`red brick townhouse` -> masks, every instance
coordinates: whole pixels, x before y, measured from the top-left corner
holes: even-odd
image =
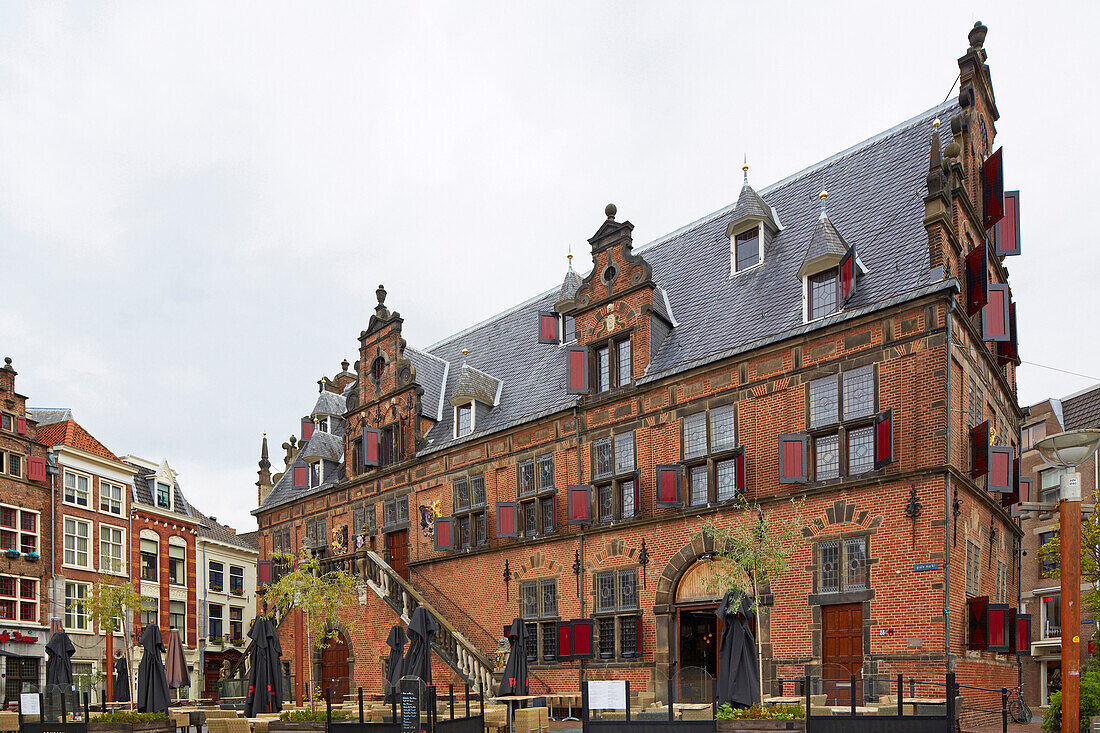
[[[41,442],[36,421],[28,416],[25,396],[15,391],[16,372],[10,358],[6,358],[0,370],[0,654],[0,697],[5,702],[16,699],[25,684],[38,685],[44,682],[45,671],[44,652],[48,632],[46,594],[51,560],[48,525],[50,503],[45,448]]]
[[[378,688],[389,625],[426,605],[439,623],[437,679],[491,680],[504,625],[518,615],[529,622],[533,690],[577,690],[579,675],[622,678],[660,689],[679,670],[716,672],[716,594],[707,590],[714,550],[698,533],[706,521],[735,525],[757,520],[736,502],[745,496],[775,519],[794,516],[790,498],[804,499],[791,568],[761,593],[758,625],[767,684],[805,674],[904,672],[938,677],[949,670],[990,687],[1015,683],[1017,662],[1012,650],[1018,528],[1010,516],[1021,411],[1016,401],[1014,320],[1005,257],[1018,251],[1016,194],[1002,196],[995,124],[998,117],[984,49],[985,27],[976,27],[960,64],[959,96],[758,192],[746,181],[734,203],[638,248],[630,224],[610,204],[589,242],[593,267],[584,277],[570,269],[561,285],[424,349],[410,346],[381,286],[353,368],[322,382],[318,401],[286,448],[285,468],[267,488],[261,461],[259,582],[272,578],[271,552],[309,546],[362,576],[360,597],[332,645],[307,657],[300,648],[300,621],[290,616],[280,625],[300,690],[308,662],[324,686]]]

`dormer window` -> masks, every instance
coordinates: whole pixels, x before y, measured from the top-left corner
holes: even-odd
[[[158,481],[156,484],[157,495],[156,496],[156,502],[158,507],[167,509],[171,509],[171,487],[166,483]]]
[[[455,407],[455,437],[461,437],[470,434],[473,430],[473,403],[467,403]]]
[[[575,329],[575,325],[574,316],[563,314],[560,316],[561,328],[561,343],[568,343],[576,340]]]
[[[309,477],[309,484],[311,488],[320,486],[323,481],[323,461],[319,460],[310,464]]]
[[[807,278],[807,291],[808,303],[807,308],[808,320],[815,320],[831,314],[837,310],[839,291],[839,282],[838,271],[834,268],[818,274],[812,275]]]
[[[317,430],[322,432],[329,433],[329,421],[328,417],[324,417],[318,419],[316,423]]]
[[[745,231],[735,234],[731,243],[734,251],[735,272],[740,272],[761,263],[761,250],[760,246],[762,223]]]

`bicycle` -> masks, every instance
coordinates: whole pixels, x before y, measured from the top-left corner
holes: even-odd
[[[1023,698],[1022,693],[1022,686],[1011,689],[1008,704],[1008,712],[1013,721],[1019,724],[1030,723],[1032,716],[1032,711]]]

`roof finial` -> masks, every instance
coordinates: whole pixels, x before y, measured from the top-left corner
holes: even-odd
[[[819,218],[822,220],[827,220],[826,205],[826,200],[828,196],[828,191],[823,189],[819,194],[820,206],[821,206]]]
[[[745,153],[743,157],[743,163],[742,167],[743,175],[743,182],[746,186],[748,183],[748,173],[749,167],[747,163],[747,153]]]
[[[617,208],[614,203],[609,203],[605,208],[605,214],[608,220],[614,221],[617,213]]]
[[[461,351],[462,354],[464,359],[463,364],[463,366],[466,366],[466,356],[468,355],[469,351],[468,349],[464,347]]]

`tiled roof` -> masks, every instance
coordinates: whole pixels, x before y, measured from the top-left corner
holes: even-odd
[[[61,422],[50,423],[44,426],[40,425],[36,432],[36,438],[39,442],[51,446],[63,445],[79,449],[113,461],[121,460],[74,420],[68,419]]]
[[[828,217],[823,215],[819,220],[810,239],[804,258],[805,263],[827,255],[843,256],[848,252],[848,246],[844,239]]]
[[[433,420],[439,420],[443,405],[442,387],[449,369],[449,363],[437,357],[407,345],[403,353],[412,363],[415,369],[417,383],[425,390],[421,398],[421,414]]]
[[[258,550],[258,535],[255,531],[243,534],[237,534],[233,529],[219,523],[214,519],[192,508],[192,512],[198,521],[197,535],[240,547],[245,549]]]
[[[134,502],[152,507],[156,506],[154,501],[150,484],[150,479],[154,477],[156,472],[141,466],[132,466],[138,470],[134,478]],[[183,494],[178,482],[173,482],[173,512],[183,516],[194,517],[191,508]]]
[[[649,365],[644,383],[935,292],[958,286],[929,268],[923,201],[933,118],[948,118],[959,109],[954,99],[758,192],[743,189],[739,201],[634,251],[652,265],[653,281],[667,297],[676,324]],[[456,393],[461,377],[458,367],[427,376],[428,355],[452,364],[467,364],[503,382],[501,402],[478,420],[476,432],[454,439],[452,410],[441,410],[441,420],[428,431],[425,454],[566,409],[580,399],[566,392],[565,350],[555,344],[539,344],[536,333],[539,311],[552,311],[562,289],[557,286],[523,303],[422,350],[405,349],[417,367],[417,380],[425,389],[425,402],[435,393],[437,376],[445,399]],[[867,272],[841,312],[811,323],[804,323],[801,287],[797,275],[819,221],[818,195],[822,179],[830,182],[829,219],[856,249]],[[727,226],[741,215],[770,216],[773,209],[784,224],[769,245],[762,264],[731,279]],[[264,502],[265,509],[329,488],[330,482],[314,489],[290,488],[291,467]],[[665,316],[664,298],[654,309]]]
[[[571,301],[582,283],[582,278],[575,272],[570,264],[558,294],[557,299],[558,302],[565,301]]]
[[[28,416],[37,422],[39,426],[51,424],[73,419],[73,415],[70,408],[52,408],[32,407],[27,409]]]
[[[303,459],[317,458],[338,463],[343,457],[343,430],[341,429],[338,434],[331,434],[317,429],[302,449],[300,454]]]
[[[458,370],[454,390],[450,399],[451,405],[460,405],[475,399],[486,405],[491,406],[495,405],[497,400],[497,394],[501,387],[501,382],[496,378],[464,363]]]
[[[1076,430],[1090,428],[1100,428],[1100,384],[1089,389],[1061,400],[1063,409],[1065,430]]]
[[[329,416],[334,415],[342,418],[347,408],[345,397],[327,390],[321,390],[316,403],[310,414],[311,417],[320,416]]]

